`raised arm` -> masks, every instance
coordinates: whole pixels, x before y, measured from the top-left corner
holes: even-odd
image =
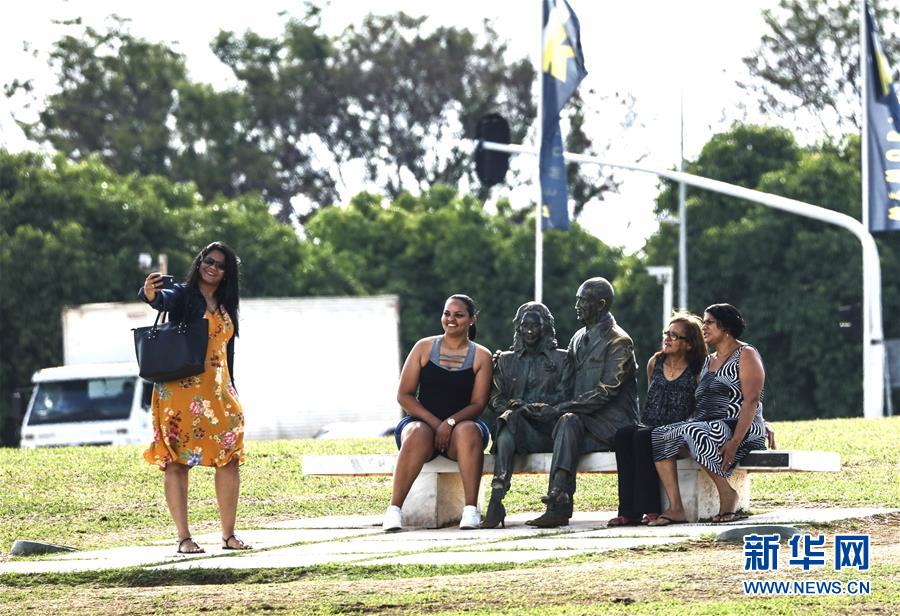
[[[167,289],[162,289],[162,274],[154,272],[147,276],[143,285],[138,294],[139,298],[147,303],[156,310],[167,312],[177,310],[184,298],[184,287],[177,283],[173,288]]]

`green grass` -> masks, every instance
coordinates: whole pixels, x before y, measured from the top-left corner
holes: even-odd
[[[6,551],[15,539],[47,541],[85,549],[144,543],[173,537],[173,529],[162,493],[162,473],[142,460],[142,447],[0,449],[0,550]],[[900,417],[880,420],[846,419],[775,423],[779,449],[832,450],[841,453],[843,470],[839,473],[758,474],[753,477],[752,505],[755,510],[786,506],[900,506]],[[239,508],[239,528],[273,521],[337,514],[374,514],[382,512],[390,493],[390,477],[302,477],[300,460],[303,454],[395,453],[394,440],[387,438],[335,440],[260,441],[248,443],[248,461],[242,468],[242,490]],[[199,468],[192,470],[189,501],[192,529],[197,534],[216,531],[218,525],[211,469]],[[616,506],[616,475],[583,475],[579,480],[575,507],[580,510],[614,510]],[[539,510],[539,497],[547,489],[544,475],[516,476],[506,502],[509,513]]]

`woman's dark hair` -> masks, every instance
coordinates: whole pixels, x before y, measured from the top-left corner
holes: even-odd
[[[477,316],[478,310],[474,300],[468,296],[463,294],[453,294],[446,301],[455,300],[460,301],[466,305],[467,311],[470,316]],[[471,340],[475,340],[477,333],[476,323],[472,323],[468,330],[468,338]]]
[[[239,327],[239,264],[240,260],[233,248],[223,242],[216,241],[203,248],[197,255],[193,261],[185,284],[189,286],[198,287],[200,276],[199,269],[202,261],[211,251],[220,250],[225,256],[225,272],[215,292],[215,296],[220,305],[224,306],[233,323],[236,337],[238,335]]]
[[[687,342],[690,347],[686,354],[689,367],[694,376],[698,375],[701,371],[707,355],[707,348],[703,339],[701,325],[702,321],[699,317],[693,314],[685,312],[680,312],[674,314],[668,321],[669,328],[673,323],[680,323],[687,329]]]
[[[720,328],[730,334],[732,337],[737,338],[742,334],[746,326],[746,322],[737,308],[727,303],[721,303],[708,306],[704,312],[711,314],[716,320]]]

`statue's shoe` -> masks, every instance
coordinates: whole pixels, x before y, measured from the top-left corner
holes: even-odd
[[[485,517],[481,520],[480,528],[486,529],[495,528],[498,526],[505,528],[505,518],[506,512],[503,504],[501,498],[496,497],[492,494]]]
[[[570,517],[558,511],[554,511],[547,509],[549,510],[537,518],[526,522],[527,525],[542,528],[553,528],[563,526],[568,526]]]

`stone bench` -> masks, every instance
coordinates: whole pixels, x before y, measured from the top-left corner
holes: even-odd
[[[427,463],[412,487],[402,509],[404,526],[438,528],[458,523],[464,502],[463,489],[456,462],[440,457]],[[839,454],[834,452],[779,450],[763,450],[749,453],[734,472],[729,480],[740,496],[739,506],[746,510],[750,505],[750,473],[767,472],[838,472],[841,466]],[[345,475],[392,475],[397,454],[368,454],[364,455],[302,455],[302,474],[312,476]],[[693,459],[682,459],[677,461],[679,485],[687,517],[691,521],[713,517],[718,511],[718,497],[713,483]],[[579,473],[617,473],[616,461],[614,452],[597,452],[582,456],[578,468]],[[551,462],[551,453],[515,456],[514,473],[549,474]],[[493,456],[485,454],[484,475],[493,475]],[[483,493],[479,493],[479,508],[483,510]],[[668,501],[663,491],[663,507]]]

